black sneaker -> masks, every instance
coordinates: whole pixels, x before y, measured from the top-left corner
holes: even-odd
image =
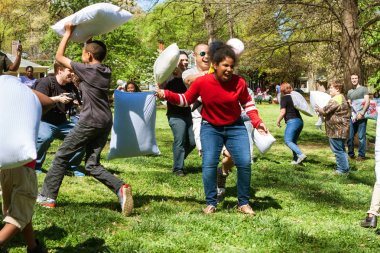
[[[368,228],[376,228],[377,226],[377,216],[373,215],[372,217],[367,216],[365,220],[362,221],[360,225],[363,227]]]
[[[184,171],[182,170],[175,170],[177,171],[173,171],[173,174],[177,176],[181,177],[185,176]]]

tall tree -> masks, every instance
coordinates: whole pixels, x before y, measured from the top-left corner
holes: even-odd
[[[270,4],[277,7],[276,13],[281,13],[283,14],[279,21],[283,23],[278,27],[283,34],[285,39],[279,43],[271,45],[273,49],[277,49],[281,47],[286,47],[290,48],[294,45],[298,44],[313,43],[324,43],[329,45],[330,50],[339,52],[337,60],[343,77],[344,77],[346,90],[351,89],[350,74],[354,72],[358,73],[365,77],[363,62],[363,58],[371,57],[378,60],[380,57],[369,50],[364,49],[361,45],[368,35],[380,21],[379,1],[363,0],[307,0],[303,1],[267,0],[265,4]],[[330,32],[323,33],[329,26]],[[313,34],[309,31],[317,31]],[[261,1],[251,1],[256,3]],[[366,16],[365,20],[362,16]],[[283,30],[284,26],[287,29]]]

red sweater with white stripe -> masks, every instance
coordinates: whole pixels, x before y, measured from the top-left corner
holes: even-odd
[[[241,107],[245,110],[255,128],[263,121],[259,117],[257,109],[248,92],[246,83],[244,79],[237,75],[233,75],[230,81],[222,83],[217,80],[214,74],[207,74],[196,79],[185,93],[181,94],[174,93],[168,90],[164,90],[165,94],[165,99],[171,103],[180,106],[188,106],[194,102],[200,96],[202,100],[203,107],[201,112],[202,118],[213,125],[220,126],[229,125],[235,122],[240,117],[241,111]]]

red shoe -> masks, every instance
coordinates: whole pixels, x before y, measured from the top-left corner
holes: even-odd
[[[37,197],[36,202],[40,205],[47,208],[55,208],[56,206],[56,202],[55,200],[44,196],[40,194]]]
[[[128,216],[130,216],[132,212],[133,208],[133,203],[132,190],[130,185],[126,184],[125,184],[121,186],[117,195],[118,195],[121,208],[123,215]]]

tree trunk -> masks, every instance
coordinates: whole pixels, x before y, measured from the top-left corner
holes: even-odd
[[[233,16],[231,12],[231,0],[228,0],[227,7],[227,15],[229,31],[229,36],[230,38],[234,38],[235,37],[234,28],[234,23]]]
[[[202,3],[202,7],[204,15],[206,28],[208,35],[208,43],[212,42],[215,38],[215,34],[214,21],[211,12],[211,5],[207,0],[203,0]]]
[[[360,51],[360,32],[358,26],[359,11],[358,10],[358,0],[342,0],[342,4],[343,10],[341,16],[341,23],[342,29],[340,50],[343,62],[343,74],[344,78],[345,92],[352,88],[352,85],[350,79],[351,74],[355,74],[359,75],[359,81],[362,85],[362,69]]]

